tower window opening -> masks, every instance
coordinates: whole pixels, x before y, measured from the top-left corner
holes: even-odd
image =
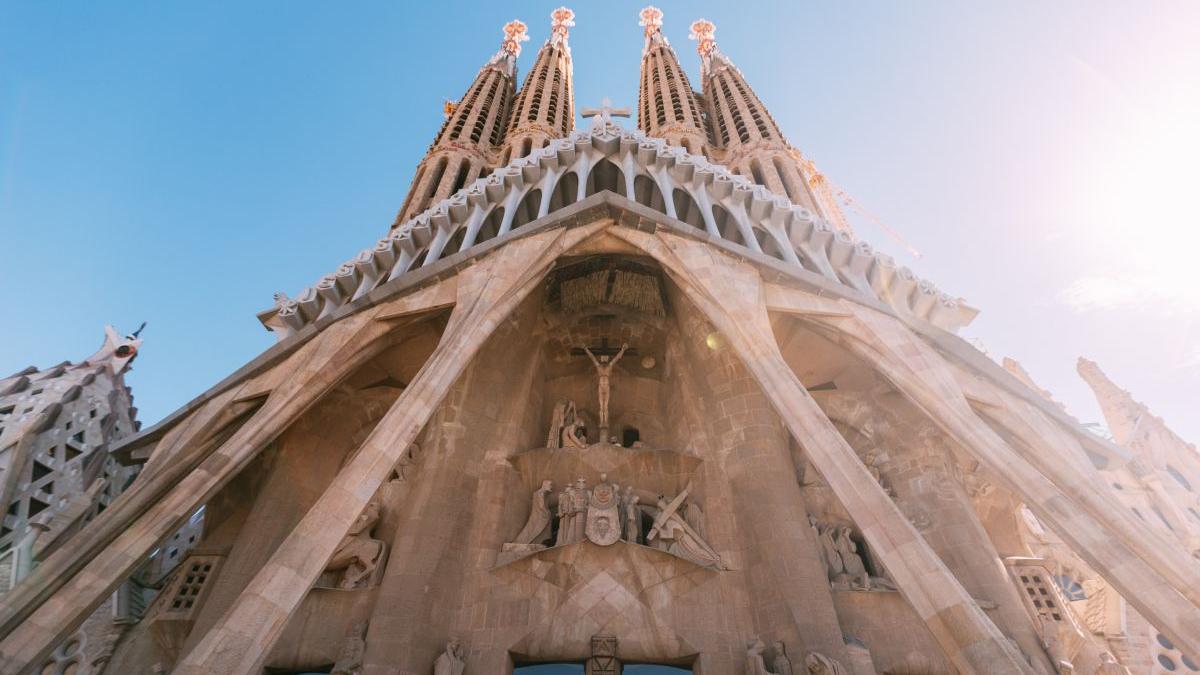
[[[461,162],[453,184],[447,195],[451,195],[456,193],[463,188],[467,180],[468,173],[470,169],[470,162],[465,160]]]

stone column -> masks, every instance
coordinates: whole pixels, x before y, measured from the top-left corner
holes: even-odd
[[[1072,487],[1069,472],[1063,472],[1066,488],[1055,484],[1017,453],[972,411],[944,358],[895,318],[852,303],[842,303],[854,318],[833,319],[833,323],[850,349],[870,362],[963,448],[971,452],[983,465],[1009,482],[1007,486],[1019,495],[1040,520],[1052,529],[1109,582],[1144,616],[1183,649],[1200,654],[1200,610],[1149,563],[1132,550],[1127,537],[1111,532],[1067,491]],[[1044,453],[1056,453],[1054,446],[1043,448]]]
[[[739,546],[729,566],[742,573],[755,632],[794,645],[798,652],[817,651],[846,661],[844,642],[829,583],[809,522],[790,449],[787,431],[764,391],[730,349],[713,350],[706,346],[709,325],[686,299],[675,293],[671,299],[685,359],[676,366],[689,371],[700,385],[691,393],[702,400],[706,419],[704,423],[711,446],[705,459],[727,478],[728,490],[719,494],[729,503],[713,504],[713,494],[706,506],[709,517],[725,512],[732,516],[734,527],[730,535]],[[732,648],[745,649],[741,643]]]
[[[953,453],[944,434],[898,393],[892,392],[874,396],[868,402],[853,394],[823,392],[814,397],[831,418],[857,428],[867,426],[874,430],[877,445],[888,452],[889,459],[879,470],[886,484],[894,490],[897,504],[970,595],[975,599],[994,603],[987,614],[1006,635],[1016,640],[1022,651],[1048,672],[1052,670],[1050,662],[1045,659],[1037,630],[979,519],[956,471]]]
[[[267,654],[349,528],[390,473],[483,344],[501,322],[526,298],[561,254],[599,228],[588,226],[567,230],[555,230],[512,241],[473,266],[458,272],[457,303],[438,347],[334,481],[249,584],[233,606],[181,662],[175,672],[182,675],[258,673]]]
[[[29,664],[42,660],[145,560],[151,549],[173,533],[186,518],[249,463],[256,454],[339,381],[384,346],[380,340],[390,329],[374,320],[374,310],[346,318],[307,343],[279,367],[290,373],[270,394],[261,409],[217,449],[195,465],[185,458],[191,449],[181,448],[179,461],[163,468],[133,494],[126,494],[89,527],[54,554],[28,578],[27,582],[9,593],[0,609],[0,634],[9,631],[0,646],[0,672],[17,672]],[[208,437],[198,435],[189,437],[202,444]],[[201,418],[213,411],[204,409]]]
[[[733,259],[705,244],[661,231],[654,235],[623,229],[613,233],[652,255],[722,334],[767,395],[794,436],[804,445],[809,457],[838,496],[917,614],[922,618],[953,664],[964,673],[1034,673],[893,503],[818,406],[784,360],[775,341],[766,310],[762,281],[756,270]]]

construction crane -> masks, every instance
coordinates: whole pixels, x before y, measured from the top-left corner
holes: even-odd
[[[793,149],[794,157],[800,166],[815,198],[827,217],[838,229],[853,232],[853,228],[846,217],[843,207],[847,208],[882,230],[915,258],[921,259],[924,255],[896,231],[863,207],[843,189],[832,182],[817,168],[812,160],[805,157]]]

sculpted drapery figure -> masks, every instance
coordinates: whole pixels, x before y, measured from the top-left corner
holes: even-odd
[[[763,654],[765,650],[765,646],[761,639],[757,638],[747,643],[746,658],[746,666],[745,671],[747,675],[776,675],[767,670],[764,659]]]
[[[627,486],[624,493],[623,502],[623,516],[624,520],[623,537],[627,542],[637,544],[641,543],[641,513],[639,505],[639,497],[633,494],[633,486]]]
[[[701,566],[725,569],[720,556],[692,529],[678,512],[690,489],[686,489],[669,503],[661,495],[657,501],[657,514],[654,525],[647,535],[647,540],[653,546]]]
[[[852,589],[861,590],[868,590],[871,586],[871,580],[861,557],[858,552],[856,543],[851,539],[851,528],[843,526],[837,529],[837,537],[835,541],[836,548],[840,556],[847,580]]]
[[[587,514],[590,496],[585,478],[579,477],[576,481],[572,494],[571,509],[571,543],[583,541],[586,536],[586,528]]]
[[[556,513],[558,517],[558,531],[554,545],[562,545],[572,543],[573,529],[574,487],[568,484],[559,495]]]
[[[579,414],[575,402],[570,400],[564,400],[557,403],[552,413],[551,425],[547,439],[547,448],[584,448],[587,444],[584,429],[585,425]]]
[[[775,675],[793,675],[792,664],[786,654],[785,644],[781,641],[775,641],[774,644],[775,655],[772,664]]]
[[[445,651],[437,658],[434,664],[433,675],[463,675],[465,667],[465,662],[463,656],[463,651],[457,639],[452,639],[447,643]]]
[[[615,356],[602,355],[598,357],[586,346],[582,347],[593,363],[598,375],[599,421],[601,443],[608,439],[609,419],[609,403],[611,392],[611,376],[614,367],[626,352],[628,345],[624,343]]]
[[[338,546],[326,567],[326,572],[343,571],[343,575],[338,587],[344,589],[353,589],[376,569],[383,551],[384,542],[371,538],[371,531],[380,519],[380,507],[376,501],[371,501],[356,520]]]
[[[549,535],[551,524],[551,515],[546,502],[547,496],[553,489],[553,482],[548,480],[543,482],[540,488],[533,493],[530,513],[525,525],[513,542],[519,544],[529,544],[542,543]]]

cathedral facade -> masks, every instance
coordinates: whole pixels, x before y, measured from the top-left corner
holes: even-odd
[[[787,139],[704,19],[691,25],[702,67],[697,90],[662,31],[662,12],[649,6],[638,17],[645,36],[636,112],[607,105],[579,110],[588,128],[575,128],[570,10],[560,7],[523,83],[515,67],[528,29],[518,20],[503,26],[504,42],[446,114],[391,228],[376,242],[293,298],[282,295],[258,317],[279,343],[153,427],[114,442],[105,452],[139,473],[122,495],[35,562],[0,601],[0,672],[441,675],[503,675],[541,664],[571,664],[598,675],[652,665],[707,675],[1200,672],[1200,509],[1197,453],[1087,361],[1079,369],[1103,402],[1112,438],[1079,425],[1012,361],[1000,367],[956,334],[977,312],[855,236],[825,180]],[[63,646],[130,578],[144,579],[153,555],[204,509],[202,533],[154,583],[151,601],[100,659],[63,658]]]

